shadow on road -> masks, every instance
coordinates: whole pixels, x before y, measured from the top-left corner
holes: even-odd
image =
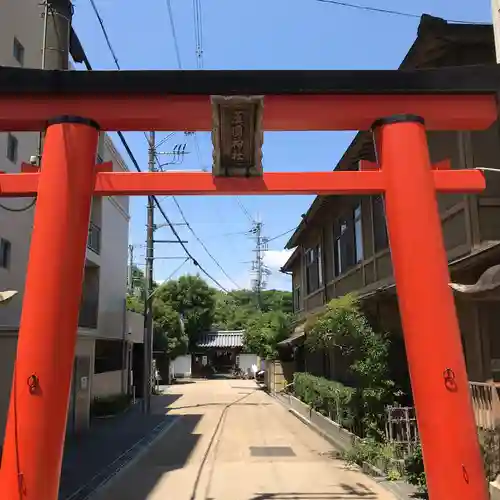
[[[89,430],[85,432],[67,437],[65,445],[59,494],[59,500],[78,500],[86,498],[106,477],[113,474],[131,460],[168,425],[172,422],[174,417],[168,415],[167,408],[181,396],[173,394],[154,396],[152,403],[156,414],[144,415],[141,411],[140,404],[134,405],[126,413],[107,419],[94,419]]]
[[[173,418],[178,418],[174,428],[169,432],[155,441],[148,449],[147,453],[140,457],[136,463],[113,481],[98,495],[98,499],[104,498],[108,500],[145,500],[159,486],[164,476],[172,471],[184,468],[187,464],[191,455],[201,436],[193,433],[203,415],[193,414],[187,414],[178,417],[173,415]]]
[[[377,498],[377,494],[361,483],[356,483],[355,486],[341,483],[337,486],[343,491],[333,492],[318,492],[314,493],[310,492],[269,493],[265,493],[257,494],[248,500],[296,500],[294,499],[308,500],[368,500]],[[217,500],[215,499],[206,499],[209,500]]]

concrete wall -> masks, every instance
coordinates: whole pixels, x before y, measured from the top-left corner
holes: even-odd
[[[171,376],[182,378],[183,377],[190,377],[192,373],[192,359],[191,355],[185,355],[183,356],[178,356],[170,365]]]
[[[125,370],[121,370],[119,371],[114,371],[101,373],[93,375],[92,386],[92,398],[111,396],[123,393],[123,379]]]
[[[101,263],[99,301],[99,317],[98,330],[99,336],[109,338],[123,338],[125,327],[125,299],[127,287],[128,232],[129,215],[128,210],[128,197],[107,197],[102,199]],[[103,161],[113,161],[113,171],[126,171],[123,161],[114,147],[110,139],[106,137],[104,143]]]
[[[126,325],[127,341],[134,343],[144,343],[144,315],[130,311],[126,311]]]
[[[249,375],[253,376],[253,373],[251,369],[254,363],[257,367],[258,370],[260,365],[258,356],[254,354],[239,354],[239,366],[242,371],[249,374]]]
[[[15,357],[17,345],[17,335],[14,333],[1,332],[0,335],[0,446],[3,441],[4,435],[10,396]]]

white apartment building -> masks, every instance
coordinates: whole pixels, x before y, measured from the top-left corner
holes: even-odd
[[[142,342],[143,325],[140,317],[127,313],[125,308],[129,217],[129,198],[117,197],[94,198],[92,206],[84,281],[74,368],[73,383],[68,419],[68,431],[88,428],[90,404],[93,398],[116,394],[129,390],[129,376],[132,360],[132,344]],[[0,441],[3,437],[15,356],[24,285],[35,206],[23,211],[11,212],[8,208],[18,210],[33,203],[31,199],[0,199],[0,290],[15,290],[20,293],[6,306],[0,307]],[[10,66],[41,67],[43,26],[43,8],[37,0],[2,0],[0,11],[0,65]],[[21,163],[37,153],[39,135],[35,133],[0,134],[0,171],[19,172]],[[115,171],[128,170],[108,134],[101,134],[96,162],[111,161]],[[43,336],[43,324],[39,333]]]

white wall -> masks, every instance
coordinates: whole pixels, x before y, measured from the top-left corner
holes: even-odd
[[[242,371],[247,373],[253,376],[253,372],[251,370],[252,365],[255,364],[259,369],[259,363],[258,356],[254,354],[240,354],[239,357],[239,366]]]
[[[190,377],[192,372],[192,360],[191,355],[183,355],[185,356],[180,356],[176,358],[170,365],[171,376],[172,375],[176,377]]]
[[[102,202],[101,255],[98,332],[100,337],[115,338],[123,338],[125,330],[125,300],[127,288],[128,242],[129,221],[128,205],[128,197],[103,197]],[[123,161],[107,136],[104,141],[104,150],[102,155],[104,161],[113,161],[113,171],[126,171]]]
[[[126,330],[127,336],[126,340],[130,342],[137,343],[144,343],[144,315],[130,311],[127,311],[126,317],[127,325]]]

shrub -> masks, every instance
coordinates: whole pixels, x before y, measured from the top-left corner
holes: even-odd
[[[494,481],[500,472],[500,428],[498,427],[495,429],[479,429],[479,438],[483,459],[486,477],[490,481]]]
[[[386,405],[394,403],[398,393],[394,387],[394,383],[389,377],[388,355],[390,342],[388,336],[374,331],[361,311],[357,298],[352,293],[330,301],[325,311],[312,317],[306,325],[306,345],[311,351],[324,350],[335,350],[348,360],[348,376],[356,390],[350,393],[351,415],[356,419],[356,429],[361,437],[374,437],[379,441],[383,440],[384,418],[384,409]]]
[[[354,389],[345,386],[338,382],[332,381],[306,373],[294,373],[294,392],[297,397],[312,408],[322,414],[330,418],[346,428],[352,428],[354,415],[352,411],[352,404]]]
[[[342,453],[341,456],[349,464],[354,464],[362,466],[365,462],[377,468],[387,476],[387,479],[392,481],[401,479],[402,474],[400,462],[397,458],[395,446],[390,443],[381,443],[369,438],[365,439],[356,439],[351,449]]]
[[[405,472],[407,480],[409,483],[417,487],[420,492],[427,492],[426,475],[425,475],[423,458],[421,446],[419,444],[413,451],[410,455],[405,458]]]
[[[115,415],[124,411],[131,405],[131,396],[128,394],[120,394],[116,395],[103,397],[95,397],[91,405],[91,415],[94,417],[99,417]]]

